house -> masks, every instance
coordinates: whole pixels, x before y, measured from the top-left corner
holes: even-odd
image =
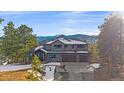
[[[41,60],[41,61],[46,62],[89,62],[88,44],[85,42],[79,40],[75,40],[64,38],[57,38],[57,39],[47,42],[41,46],[40,46],[36,48],[35,47],[34,53],[38,55]]]
[[[87,67],[89,64],[89,60],[88,45],[87,43],[80,40],[69,39],[67,38],[60,37],[56,39],[45,43],[41,46],[36,47],[34,50],[33,54],[36,54],[45,65],[46,67],[46,75],[45,75],[47,80],[79,80],[83,80],[84,76],[83,72],[84,73],[87,73]]]

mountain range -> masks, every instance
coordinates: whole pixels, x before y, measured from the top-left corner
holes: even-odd
[[[62,37],[70,39],[75,39],[87,42],[87,43],[92,44],[96,42],[97,38],[97,36],[95,35],[91,35],[79,34],[76,34],[72,35],[62,35],[48,36],[37,36],[37,39],[40,45],[41,44],[44,42],[50,41],[55,39],[59,37]]]

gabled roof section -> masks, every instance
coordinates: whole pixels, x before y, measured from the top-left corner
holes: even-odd
[[[34,52],[38,50],[40,50],[44,52],[45,53],[49,53],[42,47],[44,46],[39,46],[35,48],[34,51]]]
[[[87,43],[80,40],[67,39],[63,38],[58,38],[52,41],[47,42],[46,44],[51,44],[57,41],[57,40],[65,44],[87,44]]]

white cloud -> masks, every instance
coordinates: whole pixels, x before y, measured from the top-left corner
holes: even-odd
[[[101,21],[99,20],[95,20],[91,19],[93,20],[89,19],[81,19],[72,18],[68,19],[65,19],[64,22],[68,24],[72,24],[71,25],[73,24],[84,23],[97,23]]]
[[[76,14],[86,14],[88,12],[86,11],[73,11],[69,13]]]
[[[10,15],[21,14],[25,12],[20,11],[2,11],[1,10],[0,15]]]
[[[77,33],[77,30],[72,28],[63,28],[63,33],[66,34],[70,34]]]
[[[60,33],[61,34],[70,35],[77,34],[81,34],[94,35],[98,35],[99,33],[99,31],[97,30],[95,31],[91,29],[84,29],[70,28],[63,28]],[[95,32],[95,33],[94,34],[94,32]]]
[[[67,11],[65,12],[60,12],[58,15],[70,17],[74,17],[82,15],[80,16],[86,16],[87,15],[87,11]]]
[[[69,24],[73,24],[77,23],[77,20],[73,19],[68,19],[64,20],[65,22],[65,23]]]
[[[84,19],[82,20],[78,20],[78,22],[83,22],[92,23],[96,23],[101,21],[99,20],[95,20],[91,19],[93,20],[89,19]]]

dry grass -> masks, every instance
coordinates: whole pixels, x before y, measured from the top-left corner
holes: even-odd
[[[27,81],[26,76],[28,75],[27,70],[24,70],[20,71],[12,71],[0,72],[0,81]]]

